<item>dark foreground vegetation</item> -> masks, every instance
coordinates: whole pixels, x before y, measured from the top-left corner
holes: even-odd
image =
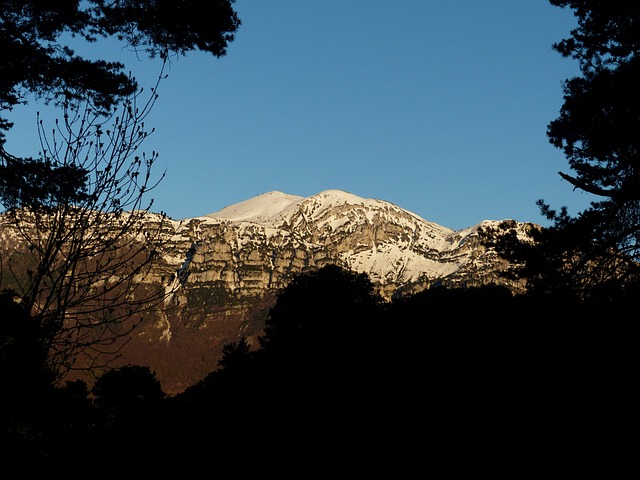
[[[2,343],[13,342],[14,349],[3,348],[2,423],[2,466],[21,469],[42,468],[63,471],[74,465],[151,469],[203,465],[212,469],[284,471],[295,466],[310,475],[335,468],[344,473],[415,468],[451,462],[452,469],[486,466],[518,468],[517,474],[553,462],[582,468],[616,453],[623,454],[624,444],[613,432],[630,420],[623,417],[626,390],[634,381],[628,312],[636,296],[629,294],[588,306],[529,296],[515,296],[501,286],[461,289],[435,288],[389,304],[380,301],[366,276],[329,267],[298,277],[282,292],[270,314],[260,348],[251,352],[244,340],[227,346],[219,369],[174,398],[165,396],[152,372],[144,366],[127,366],[104,374],[90,391],[81,381],[54,389],[43,367],[37,332],[29,329],[28,317],[9,299],[3,298],[4,326]]]

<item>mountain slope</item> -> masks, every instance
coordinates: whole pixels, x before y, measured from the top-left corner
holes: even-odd
[[[240,261],[235,266],[240,270],[257,259],[271,268],[269,279],[261,288],[271,288],[282,283],[273,279],[278,276],[278,262],[287,250],[303,249],[314,253],[306,258],[311,267],[312,260],[337,262],[343,266],[367,274],[388,298],[399,289],[415,283],[427,284],[437,280],[451,284],[470,283],[483,283],[482,279],[488,276],[495,282],[495,263],[499,261],[494,253],[480,248],[478,235],[482,231],[503,222],[489,221],[457,232],[424,219],[417,215],[386,201],[362,198],[340,190],[328,190],[306,198],[275,192],[269,192],[198,219],[201,230],[229,229],[234,231],[238,241],[229,248]],[[241,276],[246,280],[228,284],[241,291],[251,281],[245,276]],[[196,242],[196,249],[207,249]]]
[[[505,284],[517,291],[523,286],[507,283],[498,273],[508,266],[493,250],[484,246],[483,235],[493,235],[490,228],[502,223],[524,235],[531,225],[510,221],[487,221],[460,231],[455,231],[429,221],[392,203],[375,199],[366,199],[340,190],[328,190],[306,198],[275,191],[266,193],[204,216],[176,221],[150,213],[144,222],[151,228],[161,227],[163,237],[158,249],[160,256],[148,281],[164,286],[168,294],[163,308],[148,315],[124,349],[118,362],[149,365],[156,373],[166,393],[178,393],[216,368],[224,345],[246,337],[255,347],[266,317],[278,293],[293,277],[306,270],[334,264],[367,274],[385,299],[420,291],[433,285],[469,286],[493,283]],[[15,233],[6,225],[0,232],[2,255],[11,256],[16,246]]]

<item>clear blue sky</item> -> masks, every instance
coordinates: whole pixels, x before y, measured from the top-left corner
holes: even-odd
[[[585,208],[590,199],[561,179],[557,170],[569,171],[563,154],[548,143],[546,125],[557,116],[562,103],[562,81],[578,72],[576,63],[552,51],[551,44],[568,36],[576,21],[571,12],[551,6],[546,0],[239,0],[234,4],[242,24],[225,57],[219,59],[196,52],[175,60],[159,90],[159,99],[146,124],[157,129],[141,149],[160,153],[155,173],[166,170],[166,179],[149,195],[155,199],[153,211],[164,211],[175,219],[200,216],[273,189],[306,197],[327,189],[340,189],[364,197],[390,201],[427,219],[456,230],[490,219],[513,219],[546,224],[534,202],[541,197],[556,207],[567,205],[572,215]],[[144,87],[151,87],[160,67],[157,61],[141,60],[109,44],[89,47],[97,56],[125,62]],[[31,149],[36,105],[17,109],[9,118],[18,122],[6,147],[14,153],[36,154],[37,146]]]

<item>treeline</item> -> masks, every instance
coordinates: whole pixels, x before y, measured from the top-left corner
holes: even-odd
[[[526,467],[530,463],[593,461],[608,450],[624,448],[624,443],[611,435],[613,427],[629,420],[622,417],[626,386],[634,383],[629,312],[635,296],[628,291],[588,304],[554,300],[552,296],[514,295],[504,287],[492,286],[465,289],[435,288],[389,303],[380,300],[367,276],[331,266],[299,276],[283,290],[270,312],[259,348],[251,350],[245,340],[225,346],[219,369],[174,398],[164,394],[153,372],[148,367],[132,365],[104,373],[90,390],[84,382],[73,382],[56,389],[46,371],[40,333],[10,297],[2,299],[2,407],[3,465],[21,469],[42,468],[64,471],[74,464],[120,470],[136,467],[144,469],[202,465],[215,472],[225,469],[276,471],[305,467],[301,476],[321,471],[374,472],[381,468],[397,471],[450,462],[453,469],[483,464]]]

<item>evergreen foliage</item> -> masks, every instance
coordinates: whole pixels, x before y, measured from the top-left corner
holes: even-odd
[[[574,217],[570,216],[566,207],[555,209],[540,199],[541,213],[554,224],[537,235],[537,246],[525,245],[505,248],[509,252],[529,262],[524,273],[540,291],[571,293],[581,299],[613,289],[623,288],[638,281],[640,253],[640,136],[640,102],[636,87],[640,82],[640,6],[635,2],[603,2],[592,0],[551,0],[552,5],[573,10],[579,25],[567,37],[553,45],[554,49],[564,57],[578,61],[581,74],[564,82],[564,101],[558,117],[549,123],[547,133],[550,143],[564,152],[572,173],[558,172],[573,187],[597,197],[591,206]]]
[[[165,58],[172,54],[182,55],[197,49],[219,57],[225,55],[228,43],[232,41],[241,22],[232,7],[234,0],[220,0],[142,1],[120,0],[112,2],[101,0],[62,0],[54,2],[35,0],[6,0],[0,4],[0,51],[4,52],[0,67],[0,110],[10,110],[17,105],[29,101],[30,94],[61,104],[86,100],[98,110],[110,110],[122,99],[134,94],[138,89],[136,80],[125,73],[123,64],[100,59],[91,60],[78,56],[67,44],[69,36],[91,42],[96,42],[103,38],[114,37],[134,49]],[[5,136],[12,123],[0,116],[0,148],[5,142]]]

